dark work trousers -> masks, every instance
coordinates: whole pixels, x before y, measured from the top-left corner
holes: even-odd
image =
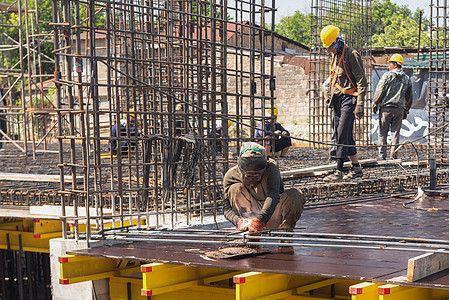
[[[291,138],[289,137],[281,137],[281,138],[274,141],[275,146],[274,148],[274,152],[276,152],[281,151],[287,147],[293,146],[292,145]],[[272,143],[272,141],[271,140],[270,147]]]
[[[352,145],[356,145],[353,137],[353,130],[355,117],[354,112],[356,105],[356,100],[354,96],[343,94],[334,98],[333,107],[333,129],[335,133],[335,141],[337,144]],[[336,151],[336,159],[343,159],[349,156],[355,155],[357,152],[355,147],[351,147],[337,146]]]
[[[6,114],[3,114],[3,110],[0,110],[0,130],[2,130],[5,134],[7,133],[7,129]],[[5,140],[6,138],[2,135],[4,134],[0,134],[0,140]],[[3,148],[3,144],[4,143],[0,142],[0,149]]]
[[[391,125],[391,144],[395,145],[399,144],[400,136],[400,131],[402,124],[404,109],[395,107],[381,107],[379,113],[379,126],[378,137],[379,145],[384,146],[379,148],[379,155],[383,156],[383,158],[386,158],[387,148],[387,138],[388,132]],[[394,152],[398,146],[391,146],[390,153],[390,157],[394,157]]]
[[[272,215],[267,223],[267,229],[276,230],[293,230],[303,211],[306,200],[302,192],[294,188],[286,190],[280,194],[280,199]],[[262,209],[264,202],[256,199],[242,183],[233,183],[229,189],[228,194],[230,204],[233,210],[237,211],[240,217],[252,219],[258,215]],[[268,190],[265,185],[265,190]]]

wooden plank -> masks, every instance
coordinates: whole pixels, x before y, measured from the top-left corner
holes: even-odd
[[[412,258],[408,260],[407,281],[413,282],[446,269],[449,268],[449,254],[435,253],[427,253],[422,255]]]
[[[0,180],[7,181],[12,181],[35,182],[52,182],[59,183],[60,181],[60,175],[38,174],[30,174],[14,173],[10,173],[0,172]],[[67,184],[72,182],[72,176],[70,175],[64,175],[64,180]],[[82,180],[82,178],[78,178],[78,181]]]
[[[323,165],[319,166],[304,168],[293,170],[282,171],[281,176],[285,177],[294,176],[309,175],[313,175],[313,173],[323,171],[335,169],[336,165],[335,163],[333,164]],[[365,160],[360,160],[359,163],[363,166],[368,166],[377,165],[380,163],[375,159],[363,159]],[[345,162],[344,165],[345,168],[349,168],[351,166],[351,162]],[[392,162],[390,161],[384,161],[390,163]]]

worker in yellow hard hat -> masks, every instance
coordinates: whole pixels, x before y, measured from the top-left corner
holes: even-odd
[[[265,122],[261,122],[258,126],[256,131],[255,138],[265,146],[265,151],[268,156],[272,156],[274,151],[274,154],[283,157],[287,155],[289,149],[292,144],[289,132],[278,122],[277,123],[278,109],[275,107],[265,109],[265,115],[266,117]],[[272,121],[274,118],[274,130],[272,130]],[[276,135],[271,134],[274,132]]]
[[[382,160],[386,159],[387,153],[387,137],[390,126],[391,128],[391,142],[392,144],[389,155],[392,159],[397,158],[396,149],[400,139],[400,131],[402,124],[402,120],[406,118],[412,105],[412,85],[409,76],[404,73],[402,66],[404,63],[403,57],[399,54],[393,54],[388,61],[388,72],[383,74],[376,87],[373,102],[373,112],[376,113],[379,109],[379,117],[378,142],[380,146],[379,151],[378,160]]]
[[[329,181],[350,180],[363,175],[362,169],[359,163],[356,148],[352,147],[355,143],[353,135],[353,129],[355,118],[360,119],[364,116],[364,100],[368,85],[363,67],[363,63],[360,54],[354,49],[346,45],[338,27],[332,25],[328,25],[322,29],[320,35],[323,47],[327,48],[332,55],[329,82],[329,93],[325,93],[325,97],[329,97],[327,101],[333,110],[333,126],[335,143],[340,145],[336,147],[334,155],[337,161],[337,167],[335,172],[325,177],[324,180]],[[351,161],[352,167],[348,174],[343,175],[343,165],[348,156]],[[350,147],[342,145],[351,145]]]

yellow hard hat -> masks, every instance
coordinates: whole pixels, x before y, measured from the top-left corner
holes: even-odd
[[[177,111],[181,111],[182,109],[182,105],[183,104],[179,103],[175,106],[175,110]]]
[[[230,120],[228,120],[228,128],[230,128],[233,122]]]
[[[278,111],[276,107],[275,106],[271,109],[272,108],[267,108],[266,110],[266,114],[267,116],[271,116],[272,111],[273,111],[273,115],[275,116],[278,115]]]
[[[134,113],[130,113],[129,116],[131,117],[135,117],[135,114]],[[130,112],[134,112],[135,111],[134,108],[130,108],[129,110]]]
[[[393,54],[387,62],[389,63],[391,62],[395,62],[400,64],[400,65],[404,64],[404,62],[403,57],[399,54]]]
[[[328,48],[330,47],[335,40],[339,34],[340,30],[339,28],[332,25],[328,25],[322,29],[320,35],[323,46],[323,47]]]

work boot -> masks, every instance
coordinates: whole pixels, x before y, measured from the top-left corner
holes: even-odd
[[[331,174],[326,176],[323,180],[327,182],[338,181],[342,180],[343,178],[343,172],[339,170],[335,170],[335,172]]]
[[[363,175],[362,167],[360,166],[357,167],[353,166],[349,172],[347,172],[349,173],[342,178],[345,180],[350,180],[358,177],[362,177]]]

